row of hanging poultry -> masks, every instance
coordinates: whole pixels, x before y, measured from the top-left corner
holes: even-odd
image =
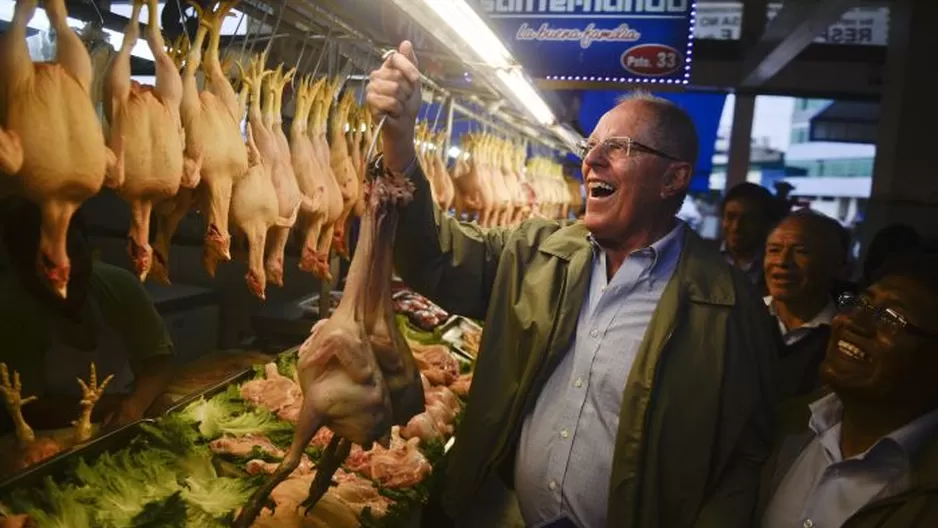
[[[477,221],[485,227],[514,225],[530,217],[542,217],[554,219],[566,219],[572,210],[576,211],[582,203],[579,182],[564,177],[562,166],[548,158],[533,157],[528,159],[525,145],[483,133],[462,135],[460,143],[461,148],[452,171],[446,169],[444,149],[448,135],[446,131],[434,132],[426,122],[418,123],[416,134],[418,159],[430,183],[435,201],[442,211],[452,211],[460,218]]]
[[[44,7],[57,34],[57,60],[53,63],[32,63],[25,43],[26,27],[36,8],[34,0],[18,0],[12,24],[0,41],[2,67],[0,85],[0,171],[0,194],[18,194],[39,204],[43,214],[36,271],[54,292],[66,297],[70,265],[66,249],[67,224],[80,205],[106,185],[130,204],[131,220],[128,249],[137,276],[170,283],[170,242],[182,218],[192,209],[200,211],[206,225],[202,261],[211,276],[219,263],[231,260],[231,233],[246,243],[248,271],[245,279],[252,293],[263,300],[267,284],[282,285],[285,248],[293,231],[302,243],[299,268],[328,280],[330,250],[347,256],[346,224],[364,211],[362,159],[374,133],[372,116],[357,105],[350,89],[340,98],[341,79],[295,77],[295,69],[266,69],[266,52],[236,65],[240,75],[233,83],[219,50],[221,23],[238,0],[226,0],[210,10],[196,7],[200,24],[191,45],[185,37],[167,46],[158,27],[158,0],[136,0],[120,51],[97,82],[85,46],[67,24],[64,0],[47,0]],[[462,151],[452,171],[447,171],[443,150],[445,133],[433,133],[424,122],[416,130],[420,160],[440,207],[486,226],[514,224],[532,215],[563,218],[579,198],[552,160],[537,158],[526,161],[525,149],[490,135],[472,134],[462,137]],[[155,60],[156,86],[142,85],[131,79],[131,51],[140,36],[138,19],[144,6],[149,20],[144,35]],[[294,88],[295,114],[287,132],[283,131],[283,92],[288,83]],[[94,83],[101,82],[104,123],[99,122],[90,93]],[[240,128],[246,116],[246,141]],[[151,216],[156,226],[151,246]]]

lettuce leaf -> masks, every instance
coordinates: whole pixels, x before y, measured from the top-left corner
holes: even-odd
[[[187,528],[188,507],[178,490],[177,491],[163,499],[149,502],[142,509],[131,521],[128,526],[132,528]]]
[[[98,526],[93,517],[94,510],[89,504],[82,500],[82,493],[74,486],[68,485],[60,486],[55,483],[52,478],[47,476],[43,480],[41,486],[31,489],[15,489],[6,499],[7,508],[5,512],[27,513],[42,528],[90,528]]]

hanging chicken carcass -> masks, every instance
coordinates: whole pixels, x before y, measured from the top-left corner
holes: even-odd
[[[317,97],[324,87],[325,80],[321,79],[314,84],[309,76],[299,80],[295,95],[295,110],[290,129],[290,139],[289,144],[293,168],[300,191],[306,198],[300,208],[300,218],[303,230],[301,255],[299,269],[319,274],[320,270],[316,263],[316,253],[319,236],[323,226],[328,206],[325,185],[323,181],[323,170],[309,137],[310,116]]]
[[[219,54],[221,24],[229,11],[237,4],[238,0],[226,0],[218,5],[216,9],[203,9],[196,4],[191,4],[198,14],[199,26],[187,58],[183,74],[183,94],[181,113],[186,139],[186,154],[191,159],[201,159],[201,181],[196,193],[199,205],[206,218],[206,233],[204,239],[203,264],[210,276],[214,276],[217,263],[230,260],[230,237],[228,225],[233,186],[247,174],[248,158],[240,127],[241,118],[238,97],[223,70]],[[194,74],[200,66],[204,72],[206,89],[199,92]],[[209,37],[203,64],[202,48],[207,33]]]
[[[349,253],[347,245],[346,232],[346,222],[359,196],[359,181],[358,170],[353,165],[345,135],[345,128],[348,124],[352,103],[350,92],[346,92],[335,108],[330,127],[330,159],[332,170],[340,189],[343,203],[342,211],[335,225],[333,246],[338,254],[347,257]]]
[[[248,102],[247,140],[249,168],[245,177],[234,184],[230,212],[231,222],[235,230],[244,235],[247,242],[248,270],[245,277],[249,290],[257,297],[263,300],[266,296],[267,273],[264,264],[264,254],[269,231],[274,227],[290,229],[293,219],[279,216],[279,204],[272,178],[273,165],[261,154],[255,139],[255,129],[267,142],[271,139],[266,133],[261,107],[264,78],[273,72],[264,70],[262,58],[252,58],[247,72],[240,66],[242,87],[239,102],[240,107]]]
[[[60,297],[66,297],[70,271],[70,261],[66,251],[66,232],[73,214],[84,201],[98,193],[105,181],[112,186],[118,185],[121,160],[108,148],[89,91],[92,80],[92,64],[87,50],[77,34],[68,26],[65,0],[48,0],[45,4],[46,14],[57,35],[57,62],[32,63],[26,41],[27,25],[35,13],[37,2],[33,0],[17,0],[11,25],[0,39],[0,142],[0,166],[8,176],[0,178],[0,194],[17,193],[39,205],[42,214],[36,270],[45,285]]]
[[[342,192],[332,167],[330,149],[327,137],[327,124],[335,92],[338,86],[336,82],[331,83],[321,78],[323,85],[318,95],[314,97],[313,107],[309,117],[308,136],[317,164],[320,168],[316,175],[324,189],[322,204],[324,216],[314,253],[309,253],[304,250],[300,264],[301,269],[312,272],[321,278],[331,281],[332,277],[330,269],[330,254],[334,238],[334,231],[343,209],[343,201]]]
[[[413,185],[406,178],[387,175],[373,180],[367,195],[367,208],[361,224],[361,234],[351,265],[343,297],[332,316],[317,323],[299,352],[298,379],[304,396],[293,443],[283,461],[242,510],[234,525],[240,528],[248,528],[258,514],[271,491],[299,465],[303,452],[321,426],[329,427],[334,434],[321,459],[305,506],[310,509],[329,487],[332,476],[350,452],[352,442],[366,447],[379,440],[388,445],[392,424],[403,425],[425,408],[423,389],[416,363],[393,318],[390,291],[393,240],[397,222],[397,207],[412,199]]]
[[[275,150],[272,176],[277,195],[279,207],[279,215],[284,219],[288,219],[289,224],[284,227],[280,225],[274,227],[268,237],[265,267],[268,281],[278,286],[283,286],[285,248],[289,238],[291,228],[295,223],[301,207],[311,211],[317,208],[312,198],[301,193],[293,168],[289,144],[283,130],[282,111],[282,96],[285,85],[293,79],[295,68],[284,73],[281,63],[265,81],[264,122],[272,137],[272,143]]]
[[[109,142],[113,149],[123,148],[117,155],[124,158],[122,182],[116,192],[131,205],[131,222],[128,251],[138,277],[143,281],[151,269],[152,251],[149,241],[151,211],[155,203],[175,196],[181,186],[192,189],[198,184],[200,160],[184,159],[185,138],[179,115],[183,90],[181,77],[175,64],[164,48],[165,45],[157,24],[158,6],[157,0],[147,0],[148,16],[146,39],[155,61],[156,86],[142,85],[131,79],[130,53],[139,36],[138,19],[144,0],[135,0],[120,51],[111,64],[104,87],[105,100],[104,113],[110,125]]]

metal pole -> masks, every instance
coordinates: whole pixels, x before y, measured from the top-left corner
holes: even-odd
[[[448,153],[452,142],[453,123],[454,115],[454,99],[452,96],[448,96],[445,101],[446,109],[446,119],[445,123],[446,137],[443,148],[444,148],[444,160],[447,160]]]

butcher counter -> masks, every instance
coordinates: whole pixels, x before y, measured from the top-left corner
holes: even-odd
[[[236,384],[248,379],[262,379],[263,365],[281,364],[281,356],[295,353],[291,351],[275,356],[251,350],[213,352],[180,368],[169,387],[150,411],[151,417],[164,415],[168,418],[183,413],[189,406],[216,399],[212,394],[223,395],[225,386],[229,395],[233,389],[238,393]],[[57,480],[62,478],[62,474],[71,474],[78,460],[100,460],[102,453],[112,453],[111,461],[120,459],[119,450],[128,450],[127,443],[132,446],[134,436],[139,437],[141,424],[137,423],[104,435],[65,453],[37,465],[18,476],[18,480],[0,482],[0,499],[5,507],[11,492],[20,488],[32,488],[38,491],[45,474]],[[418,504],[411,504],[406,510],[406,516],[399,511],[394,515],[394,522],[390,524],[372,520],[362,521],[362,526],[402,526],[408,528],[420,526],[421,508]],[[66,438],[71,431],[37,431],[37,437]],[[11,436],[0,439],[0,449],[8,448],[13,440]],[[246,414],[251,414],[250,410],[241,410]],[[96,445],[115,444],[110,447]]]

